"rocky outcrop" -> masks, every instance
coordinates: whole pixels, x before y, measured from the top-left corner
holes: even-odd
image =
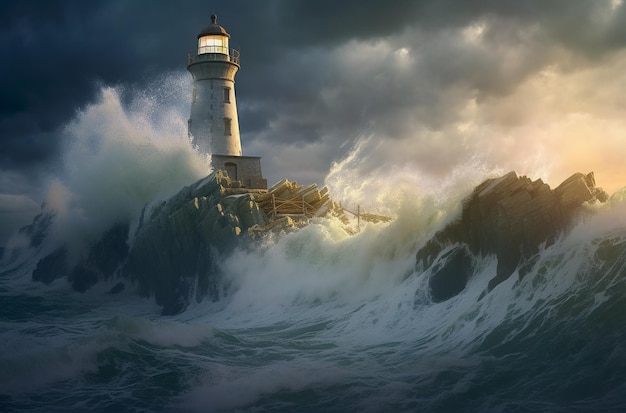
[[[61,247],[39,260],[35,268],[32,273],[32,279],[35,281],[39,281],[48,284],[52,283],[55,279],[67,276],[69,271],[68,256],[68,251],[66,247]]]
[[[161,203],[150,211],[145,210],[123,272],[128,277],[137,282],[141,295],[154,295],[157,303],[163,306],[163,314],[174,314],[183,310],[192,299],[198,300],[207,295],[217,298],[219,277],[218,258],[231,252],[238,243],[247,237],[248,229],[256,225],[263,226],[267,224],[267,218],[249,193],[225,196],[230,188],[239,187],[238,181],[231,181],[224,172],[218,171],[190,186],[184,188],[172,198]]]
[[[74,289],[80,292],[84,292],[100,281],[109,279],[119,274],[129,252],[128,239],[129,223],[120,223],[115,225],[105,232],[102,237],[90,250],[86,259],[81,259],[69,274],[68,278]]]
[[[417,270],[425,270],[436,264],[432,269],[430,283],[433,301],[443,301],[457,294],[463,289],[472,273],[470,253],[477,257],[493,254],[497,257],[497,269],[488,286],[489,291],[517,270],[522,278],[532,266],[540,245],[553,243],[559,235],[571,227],[576,218],[584,209],[585,202],[607,202],[608,196],[601,188],[596,187],[593,173],[586,174],[576,173],[566,180],[554,190],[540,180],[532,181],[524,176],[518,177],[514,171],[499,178],[487,180],[478,186],[464,202],[460,218],[438,233],[417,252]],[[443,253],[452,254],[451,258],[444,260]]]
[[[447,251],[441,253],[438,261],[433,265],[432,272],[433,274],[429,280],[429,284],[433,301],[437,302],[441,302],[453,297],[463,291],[469,278],[472,274],[473,268],[473,257],[465,245],[458,245]]]
[[[19,229],[19,233],[25,236],[29,239],[31,247],[38,247],[42,244],[48,233],[50,227],[56,215],[54,211],[48,209],[44,203],[41,207],[41,213],[35,216],[32,223]]]
[[[87,256],[79,259],[77,263],[70,264],[69,249],[65,245],[58,248],[38,261],[35,269],[32,273],[32,280],[49,284],[59,278],[67,277],[74,289],[80,292],[84,292],[98,282],[109,279],[118,274],[128,254],[129,247],[127,243],[129,226],[128,222],[115,225],[105,232],[97,243],[91,247]]]
[[[103,234],[97,243],[91,247],[85,257],[79,257],[75,263],[70,263],[68,248],[63,245],[39,260],[32,274],[33,280],[48,283],[66,276],[74,289],[83,293],[98,282],[114,278],[130,279],[137,287],[140,294],[155,297],[157,303],[163,307],[163,314],[174,314],[183,310],[192,299],[200,299],[207,295],[217,297],[219,277],[218,259],[228,254],[243,241],[249,239],[248,231],[251,227],[260,228],[269,224],[266,215],[258,206],[252,194],[235,190],[241,187],[240,182],[231,180],[224,171],[218,171],[195,183],[184,188],[168,200],[144,208],[133,242],[129,243],[129,222],[116,224]],[[30,237],[31,247],[41,245],[50,224],[54,218],[54,213],[42,213],[36,217],[32,224],[22,229],[22,233]],[[124,280],[117,283],[109,292],[114,293],[122,291],[128,281]]]

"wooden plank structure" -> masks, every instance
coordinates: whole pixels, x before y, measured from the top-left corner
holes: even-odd
[[[349,220],[345,213],[353,214],[357,219],[357,228],[356,232],[360,232],[361,221],[374,222],[390,222],[392,218],[384,216],[361,212],[361,208],[357,205],[357,212],[351,211],[334,202],[330,197],[327,187],[319,189],[317,185],[301,186],[296,182],[283,179],[268,189],[251,189],[239,187],[222,188],[222,195],[235,195],[249,193],[273,224],[288,217],[298,220],[321,216],[324,216],[329,213],[335,215],[347,225]]]
[[[283,179],[271,187],[264,193],[258,193],[254,195],[257,203],[264,211],[270,219],[275,219],[280,216],[289,216],[310,218],[315,216],[319,216],[331,209],[334,205],[328,194],[328,190],[325,186],[320,190],[315,183],[305,187],[297,184],[297,182],[292,182],[287,179]]]

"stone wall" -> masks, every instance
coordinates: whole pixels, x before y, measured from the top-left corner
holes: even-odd
[[[267,180],[262,176],[261,165],[261,157],[240,156],[212,155],[212,163],[214,170],[226,170],[231,179],[240,181],[244,187],[252,189],[267,189]],[[236,176],[230,176],[233,174],[226,165],[228,163],[236,164]]]

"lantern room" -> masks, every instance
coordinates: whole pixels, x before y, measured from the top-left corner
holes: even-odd
[[[211,17],[211,24],[201,31],[198,35],[198,55],[213,53],[229,55],[229,40],[230,36],[223,27],[217,24],[217,17],[214,13]]]

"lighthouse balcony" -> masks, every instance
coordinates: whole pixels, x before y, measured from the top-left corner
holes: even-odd
[[[229,49],[224,47],[214,46],[208,46],[204,47],[200,47],[198,51],[199,54],[194,56],[191,52],[188,55],[188,65],[201,62],[210,61],[225,61],[233,63],[239,66],[240,64],[240,54],[238,50],[234,49]]]

